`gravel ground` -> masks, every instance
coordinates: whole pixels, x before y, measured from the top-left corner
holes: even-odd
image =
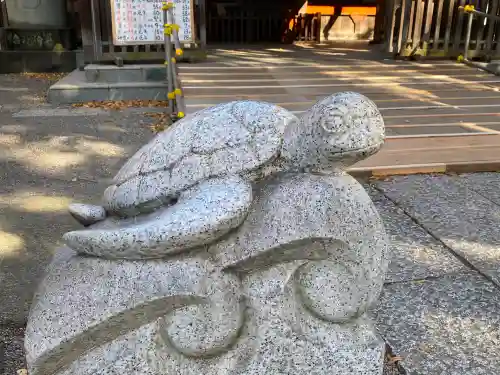
[[[0,327],[0,375],[25,375],[25,363],[24,359],[23,344],[24,328],[20,328]]]

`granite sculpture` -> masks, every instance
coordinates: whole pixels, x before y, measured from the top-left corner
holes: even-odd
[[[28,324],[25,344],[30,375],[136,374],[225,375],[279,374],[382,375],[384,348],[365,313],[379,296],[387,267],[387,239],[381,219],[363,187],[344,171],[347,167],[378,151],[384,142],[384,122],[375,104],[361,94],[345,92],[325,97],[299,117],[278,106],[257,101],[237,101],[219,105],[188,115],[145,145],[119,171],[112,186],[105,191],[102,207],[78,204],[70,206],[70,213],[87,228],[65,234],[66,246],[58,251],[35,297]]]

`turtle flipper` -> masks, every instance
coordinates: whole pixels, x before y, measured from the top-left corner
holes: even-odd
[[[69,207],[69,212],[78,222],[84,226],[89,226],[105,219],[106,217],[106,212],[104,208],[100,206],[83,204],[71,204]]]
[[[175,205],[163,208],[140,218],[136,222],[129,220],[125,220],[121,223],[115,224],[110,229],[88,229],[66,233],[63,238],[70,247],[79,253],[111,259],[150,259],[159,258],[209,243],[217,239],[242,223],[248,212],[253,197],[251,184],[237,175],[228,177],[209,179],[184,192]]]

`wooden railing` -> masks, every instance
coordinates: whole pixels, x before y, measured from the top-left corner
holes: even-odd
[[[474,6],[469,5],[458,9],[466,14],[467,21],[465,31],[465,40],[463,53],[461,59],[466,62],[472,57],[481,58],[487,61],[500,57],[500,16],[497,14],[498,2],[495,8],[490,8],[488,12],[482,12],[477,10]],[[474,23],[476,27],[474,29]]]
[[[392,0],[388,2],[386,28],[386,41],[387,51],[400,56],[426,56],[457,57],[462,53],[466,42],[466,18],[463,13],[459,11],[459,7],[466,5],[466,0]],[[470,42],[473,47],[470,51],[470,57],[479,57],[492,54],[493,50],[497,51],[497,39],[500,34],[500,22],[491,19],[485,22],[483,18],[475,18],[471,27],[471,37]],[[500,0],[483,0],[481,4],[481,10],[492,15],[498,15]]]

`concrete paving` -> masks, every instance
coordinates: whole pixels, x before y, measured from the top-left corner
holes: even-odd
[[[384,206],[378,205],[393,240],[393,258],[390,274],[378,307],[373,314],[377,316],[379,330],[394,352],[405,358],[402,364],[409,374],[419,375],[434,374],[458,375],[467,374],[479,375],[500,374],[500,320],[500,285],[499,281],[500,257],[498,250],[500,246],[500,203],[498,190],[500,175],[495,173],[456,175],[421,175],[392,177],[382,181],[374,181],[372,187],[376,202],[385,202]],[[393,205],[391,219],[387,215],[387,207]],[[407,219],[413,223],[413,229],[408,232]],[[393,217],[395,210],[401,219]],[[422,248],[430,249],[422,252]]]

